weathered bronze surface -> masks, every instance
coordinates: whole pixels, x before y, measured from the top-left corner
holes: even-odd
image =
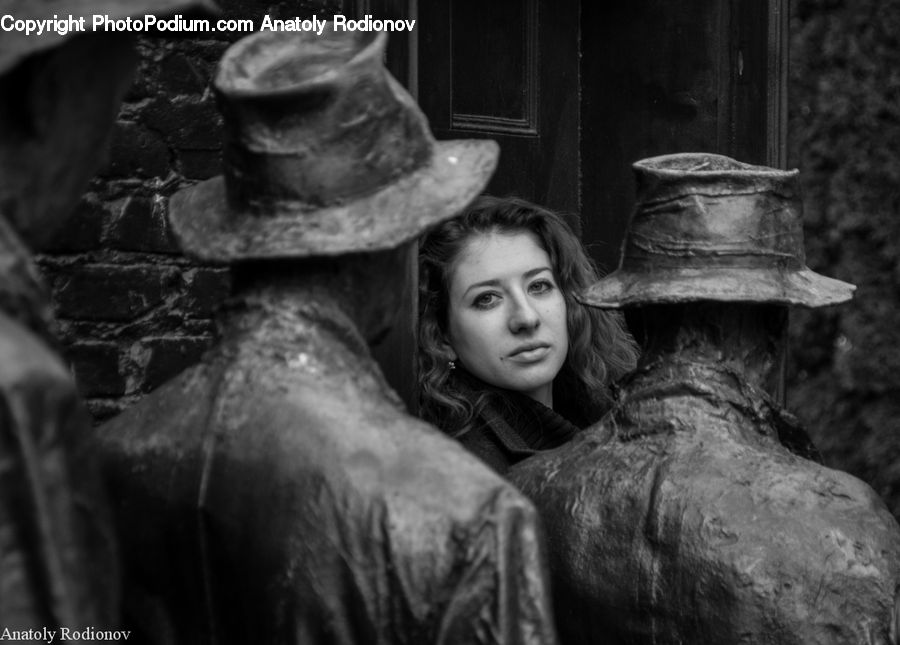
[[[622,386],[621,399],[613,414],[563,449],[524,463],[509,475],[536,504],[548,530],[558,624],[563,642],[680,643],[893,643],[894,590],[900,579],[900,529],[873,491],[861,481],[794,455],[777,441],[779,428],[793,425],[749,377],[736,355],[723,363],[721,350],[708,335],[690,326],[668,337],[653,336],[659,350],[647,353],[637,373]],[[652,307],[644,315],[678,319],[672,308]],[[707,328],[736,321],[709,314],[703,317]]]
[[[0,628],[15,630],[95,627],[104,630],[118,625],[118,584],[114,536],[99,485],[95,461],[84,445],[88,419],[65,366],[40,338],[0,311],[0,501]]]
[[[799,238],[773,253],[770,240],[784,240],[797,212],[773,197],[759,214],[758,190],[734,190],[755,169],[732,162],[737,184],[726,175],[710,183],[687,165],[672,168],[679,206],[666,214],[671,245],[657,257],[645,255],[646,263],[634,271],[630,246],[618,274],[600,281],[585,298],[609,306],[632,305],[644,323],[640,338],[644,352],[638,370],[623,383],[614,412],[567,446],[519,464],[509,476],[537,505],[547,529],[560,638],[566,643],[723,643],[884,644],[897,642],[896,588],[900,579],[900,528],[873,491],[863,482],[799,456],[805,436],[794,420],[763,392],[775,368],[788,302],[819,304],[849,297],[849,286],[816,276],[805,293],[792,278],[806,269],[797,261]],[[723,292],[713,278],[723,261],[744,278]],[[732,205],[710,207],[709,196],[717,193]],[[676,162],[704,163],[703,155],[683,155]],[[766,236],[748,237],[768,217]],[[648,214],[638,208],[634,227],[639,230]],[[752,258],[744,264],[733,262],[748,249]],[[674,300],[665,288],[674,281],[679,285]],[[640,232],[658,234],[662,228],[645,227]],[[707,258],[707,250],[727,250]]]
[[[556,643],[536,513],[526,498],[447,437],[406,413],[371,357],[368,346],[389,330],[403,297],[411,244],[401,244],[434,222],[452,216],[459,200],[482,189],[496,160],[495,144],[434,146],[411,99],[379,68],[383,35],[373,41],[350,34],[321,37],[282,33],[253,35],[227,53],[222,66],[236,64],[253,78],[219,88],[228,135],[245,142],[268,130],[275,137],[286,100],[292,121],[320,124],[315,135],[331,170],[314,203],[296,199],[301,182],[290,188],[269,164],[291,163],[267,150],[259,154],[256,180],[241,184],[235,201],[233,184],[247,167],[230,155],[225,176],[183,191],[172,204],[176,235],[192,253],[234,263],[236,297],[223,316],[223,342],[196,365],[97,431],[94,444],[110,489],[116,491],[114,508],[124,553],[126,620],[145,641],[172,643],[384,643]],[[375,173],[352,191],[359,163],[373,164],[409,153],[411,142],[398,135],[394,119],[417,126],[405,134],[424,146],[428,159],[398,165],[394,174]],[[361,76],[391,96],[389,112],[368,112],[364,97],[341,96]],[[256,117],[243,120],[231,100],[254,107]],[[209,227],[208,235],[187,220],[195,216]],[[452,147],[454,158],[433,159]],[[289,135],[297,123],[281,123]]]
[[[119,625],[119,584],[114,535],[93,455],[84,446],[90,422],[66,367],[58,355],[50,303],[26,243],[37,245],[48,238],[66,218],[100,159],[97,147],[111,127],[121,97],[127,87],[134,62],[128,39],[113,39],[104,50],[102,38],[78,39],[25,61],[0,77],[0,270],[0,625],[16,641],[24,629],[110,629]],[[101,52],[117,56],[117,61],[96,68]],[[42,40],[35,35],[33,43],[19,43],[35,48]]]
[[[62,639],[61,627],[80,632],[87,628],[104,631],[119,625],[119,578],[114,535],[94,456],[85,446],[89,422],[67,368],[58,355],[50,304],[29,251],[47,241],[64,221],[102,159],[102,150],[136,62],[131,35],[75,37],[52,30],[40,34],[5,33],[0,41],[0,629],[5,640],[37,640],[36,632]],[[18,19],[108,13],[123,16],[173,10],[197,3],[192,0],[113,2],[83,0],[4,1],[2,11]]]
[[[409,95],[383,67],[387,33],[332,31],[330,22],[321,36],[286,38],[284,33],[262,32],[238,42],[224,54],[213,84],[225,119],[224,174],[180,192],[171,202],[170,217],[173,229],[185,250],[207,260],[230,262],[249,259],[334,255],[347,252],[390,248],[421,234],[427,227],[462,209],[479,193],[495,169],[498,151],[495,141],[481,139],[435,141],[423,114]],[[340,68],[340,77],[329,76],[329,71]]]
[[[816,273],[806,268],[802,226],[802,203],[796,170],[787,171],[741,163],[719,154],[671,154],[634,163],[637,184],[637,201],[623,245],[619,269],[586,290],[582,300],[589,305],[611,308],[657,303],[691,302],[704,299],[737,302],[767,302],[814,307],[840,303],[850,299],[855,286]]]

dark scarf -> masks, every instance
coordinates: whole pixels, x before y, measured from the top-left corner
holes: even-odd
[[[452,386],[473,402],[482,394],[486,394],[485,403],[477,412],[474,427],[457,437],[464,446],[485,461],[501,474],[514,464],[542,450],[548,450],[562,445],[572,439],[581,429],[560,413],[523,394],[490,386],[462,369],[457,369],[452,375]]]

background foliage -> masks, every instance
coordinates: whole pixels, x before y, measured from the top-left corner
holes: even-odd
[[[792,355],[788,406],[806,422],[829,465],[851,472],[872,484],[897,517],[900,512],[900,285],[900,0],[792,0],[789,165],[800,168],[805,198],[805,226],[808,263],[813,269],[858,285],[853,302],[824,310],[792,313]]]

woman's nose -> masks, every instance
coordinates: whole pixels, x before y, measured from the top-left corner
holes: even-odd
[[[532,330],[538,327],[540,323],[540,318],[536,310],[526,297],[514,301],[509,320],[509,328],[514,333],[518,333]]]

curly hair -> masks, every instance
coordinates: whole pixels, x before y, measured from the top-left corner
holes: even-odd
[[[599,279],[597,271],[576,235],[557,213],[519,198],[482,196],[470,205],[466,211],[432,229],[422,241],[419,252],[418,395],[421,416],[457,438],[470,430],[487,400],[488,394],[480,394],[473,400],[466,390],[454,384],[449,366],[451,356],[447,338],[450,281],[458,255],[471,237],[493,233],[530,232],[536,236],[549,256],[555,277],[566,302],[569,343],[567,357],[553,384],[555,408],[568,411],[571,420],[583,426],[595,421],[609,408],[611,401],[610,384],[634,368],[638,352],[620,314],[584,306],[575,300],[575,294]]]

